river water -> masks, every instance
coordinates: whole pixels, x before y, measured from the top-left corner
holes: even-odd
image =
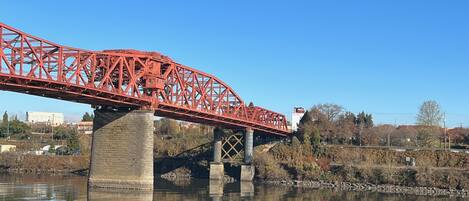
[[[283,200],[300,201],[304,200],[321,201],[338,201],[342,200],[347,201],[371,200],[390,201],[434,201],[438,200],[457,201],[465,200],[463,198],[435,197],[386,194],[366,192],[342,192],[330,190],[300,189],[302,188],[272,186],[254,183],[235,183],[222,185],[218,183],[205,180],[198,180],[171,182],[164,180],[157,180],[154,192],[141,192],[117,190],[87,190],[87,177],[72,175],[67,176],[7,175],[4,174],[0,176],[0,201],[21,200],[89,200],[95,201],[114,200],[163,201],[171,201],[212,200],[216,201],[221,200]]]

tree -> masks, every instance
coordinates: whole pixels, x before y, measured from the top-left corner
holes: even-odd
[[[437,137],[439,133],[439,129],[436,127],[432,127],[426,126],[428,127],[424,127],[418,128],[417,142],[417,146],[429,148],[436,147],[438,143]]]
[[[312,124],[312,120],[309,112],[307,110],[300,120],[298,124],[298,128],[297,137],[303,141],[306,139],[304,138],[308,138],[308,133],[307,133],[311,126],[313,126]]]
[[[328,142],[333,143],[333,141],[337,139],[335,135],[337,134],[337,122],[339,118],[343,112],[343,107],[335,104],[319,104],[314,106],[310,109],[309,113],[311,117],[314,127],[320,130],[321,136]]]
[[[301,125],[305,125],[307,122],[311,122],[312,120],[311,116],[309,112],[310,111],[306,111],[303,116],[300,120],[299,125],[297,126],[301,127]]]
[[[7,111],[5,111],[3,115],[2,126],[2,127],[6,128],[8,125],[9,117]]]
[[[80,150],[80,145],[78,137],[76,133],[71,133],[70,137],[67,140],[67,146],[69,150],[70,154],[74,153]]]
[[[24,134],[30,131],[31,129],[29,125],[21,121],[16,118],[14,118],[11,122],[10,120],[9,128],[9,132],[12,134]]]
[[[424,101],[422,105],[420,106],[418,115],[417,116],[417,123],[418,125],[429,126],[440,126],[443,119],[443,114],[441,111],[440,105],[435,101],[434,100],[430,100],[428,101]]]
[[[58,140],[62,140],[69,139],[74,135],[78,134],[77,133],[76,129],[65,126],[58,126],[54,131],[54,139]]]
[[[356,120],[356,115],[351,112],[347,112],[344,114],[340,115],[335,123],[335,127],[336,127],[335,131],[334,141],[341,144],[349,143],[353,136],[355,132],[356,128],[355,124]]]
[[[86,122],[93,121],[94,117],[94,115],[91,115],[87,112],[83,115],[82,120],[82,121]]]
[[[328,104],[320,104],[313,106],[314,107],[310,110],[317,110],[326,116],[326,118],[330,121],[334,121],[339,114],[343,113],[343,109],[345,109],[341,106],[340,105],[327,103]]]
[[[370,128],[373,127],[373,118],[371,114],[368,114],[363,111],[357,115],[356,123],[358,127]]]
[[[159,120],[157,128],[157,132],[162,135],[167,135],[171,136],[177,135],[180,133],[181,129],[177,121],[171,119],[165,118],[163,118]]]
[[[371,137],[376,138],[376,139],[381,146],[391,146],[395,144],[391,142],[393,141],[391,140],[398,138],[397,134],[396,133],[396,127],[392,125],[388,124],[383,124],[385,125],[379,125],[372,128],[370,130],[374,135]],[[373,141],[375,141],[375,139],[370,139]],[[398,140],[404,140],[399,138]],[[400,144],[402,142],[399,142],[399,146]]]

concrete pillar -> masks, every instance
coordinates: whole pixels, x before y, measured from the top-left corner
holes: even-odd
[[[91,156],[90,171],[88,183],[90,187],[105,188],[138,189],[153,189],[154,176],[153,175],[153,123],[154,115],[153,111],[133,110],[135,111],[118,111],[102,109],[95,110]]]
[[[245,150],[244,160],[245,164],[251,164],[253,159],[253,135],[254,131],[250,128],[246,129],[244,140],[244,152]]]
[[[210,166],[209,175],[209,179],[212,180],[223,180],[224,178],[224,164],[220,163],[211,163]]]
[[[217,127],[217,128],[214,129],[214,137],[213,154],[213,163],[222,163],[221,159],[222,155],[222,139],[224,134],[222,129],[221,129]]]
[[[253,181],[255,174],[255,169],[254,165],[241,165],[240,181],[245,182]]]
[[[244,159],[245,165],[241,165],[240,181],[253,181],[255,172],[255,168],[252,164],[253,160],[253,133],[254,133],[253,129],[249,128],[247,128],[245,133],[244,140],[244,154],[245,152]]]
[[[224,176],[224,166],[222,162],[222,140],[224,133],[222,129],[217,127],[214,130],[214,134],[213,155],[213,160],[211,164],[210,165],[209,179],[212,180],[223,180]]]

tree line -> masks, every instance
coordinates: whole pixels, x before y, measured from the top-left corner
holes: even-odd
[[[390,146],[419,147],[436,148],[465,146],[469,145],[469,129],[463,128],[456,128],[448,130],[442,127],[444,120],[444,114],[440,106],[436,101],[431,100],[423,102],[418,111],[415,125],[399,125],[401,126],[387,124],[379,125],[374,124],[372,115],[363,111],[357,114],[345,110],[342,106],[335,104],[319,104],[306,111],[298,126],[300,128],[294,134],[299,140],[306,141],[314,146],[321,144],[345,144],[361,146]]]

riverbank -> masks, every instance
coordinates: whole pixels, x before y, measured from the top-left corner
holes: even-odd
[[[454,189],[444,189],[433,187],[413,187],[393,185],[386,184],[380,185],[364,183],[337,182],[333,183],[321,181],[263,181],[262,183],[268,184],[270,185],[285,186],[302,188],[323,189],[330,189],[342,191],[367,192],[374,192],[392,194],[421,195],[419,196],[434,196],[432,197],[445,196],[460,197],[465,198],[469,197],[469,190],[461,189],[462,190]]]
[[[299,188],[324,189],[328,189],[340,191],[373,192],[395,194],[422,195],[429,196],[438,196],[469,197],[469,191],[465,189],[447,188],[430,187],[410,186],[387,184],[359,183],[340,181],[339,177],[330,177],[327,181],[309,180],[275,180],[261,179],[256,174],[256,182],[273,185]],[[5,172],[9,174],[64,174],[81,172],[79,174],[86,177],[86,170],[84,174],[81,170],[88,168],[88,158],[79,156],[29,156],[27,155],[19,156],[12,154],[4,155],[6,154],[0,154],[0,172]],[[190,180],[195,177],[200,178],[208,175],[197,172],[193,172],[189,169],[184,167],[162,175],[157,176],[171,181],[186,180]],[[351,167],[346,167],[341,173],[353,174],[350,172],[356,172],[359,167],[353,167],[355,170],[346,169]],[[232,177],[227,177],[225,183],[231,183],[236,182]],[[429,177],[441,177],[440,173],[434,173]],[[17,164],[15,165],[5,166],[5,160],[9,164]],[[466,171],[456,171],[460,174],[468,173]],[[331,173],[339,176],[339,173]],[[339,169],[344,167],[335,167]],[[450,174],[456,174],[454,171]]]
[[[254,163],[256,170],[256,180],[262,182],[288,186],[332,189],[352,191],[367,191],[389,193],[440,196],[448,195],[468,197],[467,192],[469,188],[469,154],[425,150],[408,152],[404,151],[373,149],[354,147],[330,146],[318,148],[322,151],[322,155],[314,155],[312,146],[293,140],[290,142],[283,142],[268,148],[260,146],[256,148]],[[170,180],[175,180],[195,178],[208,178],[209,164],[211,158],[210,139],[201,137],[199,141],[191,140],[193,136],[189,137],[183,135],[170,138],[156,138],[155,143],[155,174]],[[31,155],[16,153],[5,153],[0,155],[0,172],[19,173],[71,173],[80,172],[80,175],[86,175],[86,170],[89,166],[89,156],[77,156]],[[409,166],[406,162],[406,157],[414,158],[416,162],[415,166]],[[234,182],[235,175],[227,178],[227,182]],[[201,149],[192,149],[201,145]]]
[[[67,173],[78,172],[85,169],[88,169],[89,165],[89,157],[85,156],[67,156],[45,155],[33,155],[14,153],[2,153],[0,156],[0,172],[15,173],[36,173],[40,174],[47,173]]]

